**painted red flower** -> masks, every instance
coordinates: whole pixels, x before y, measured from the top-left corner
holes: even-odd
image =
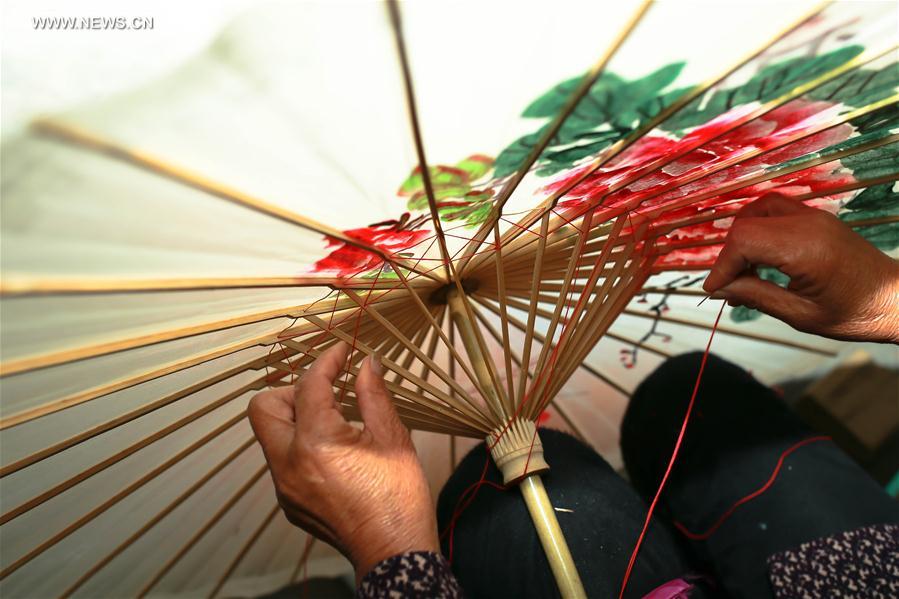
[[[756,157],[678,187],[671,188],[686,176],[694,176],[724,160],[738,157],[748,151],[774,147],[786,137],[807,130],[820,123],[829,121],[840,106],[832,103],[799,99],[774,110],[764,116],[722,134],[723,130],[747,109],[741,107],[692,130],[680,139],[656,133],[641,138],[633,146],[573,188],[558,205],[562,208],[575,208],[590,200],[602,199],[598,214],[630,202],[641,201],[639,211],[645,211],[741,177],[831,146],[850,137],[855,128],[848,124],[832,127]],[[730,210],[774,191],[789,197],[853,181],[852,174],[836,161],[803,170],[679,208],[664,211],[652,221],[653,227],[678,222],[708,208],[726,204]],[[678,228],[667,237],[668,241],[693,240],[711,242],[724,236],[730,220]],[[671,251],[659,260],[666,265],[713,262],[721,246],[706,245],[702,247]],[[650,162],[699,141],[703,145],[657,170],[649,168]],[[546,186],[548,192],[556,191],[582,175],[586,167],[581,167]],[[627,186],[606,196],[611,187],[643,169],[647,174]],[[836,201],[849,195],[820,197],[816,204],[836,207]]]
[[[409,213],[404,213],[400,219],[377,223],[364,227],[342,231],[349,237],[383,250],[388,254],[398,254],[421,242],[432,233],[426,229],[417,229],[427,220],[421,217],[411,220]],[[335,238],[327,238],[327,247],[336,248],[325,257],[319,260],[312,267],[313,272],[321,273],[325,272],[342,277],[347,277],[370,271],[381,266],[383,259],[378,255]]]

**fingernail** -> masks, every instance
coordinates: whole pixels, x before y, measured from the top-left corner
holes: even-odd
[[[371,353],[369,357],[370,366],[373,373],[378,376],[383,376],[383,367],[379,355],[375,353]]]

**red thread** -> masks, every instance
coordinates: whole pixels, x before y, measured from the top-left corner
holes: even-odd
[[[732,515],[739,506],[752,500],[768,490],[774,483],[784,462],[785,458],[798,449],[808,444],[816,442],[832,440],[830,436],[815,436],[798,442],[783,452],[779,458],[773,471],[768,481],[755,491],[745,496],[732,505],[709,529],[702,533],[694,533],[690,531],[680,522],[674,522],[674,524],[679,531],[691,540],[706,540]]]
[[[704,352],[691,397],[668,465],[649,508],[641,531],[638,537],[623,578],[618,599],[622,599],[636,559],[646,534],[653,514],[679,452],[696,398],[713,339],[726,303],[723,300],[712,329],[707,346]]]

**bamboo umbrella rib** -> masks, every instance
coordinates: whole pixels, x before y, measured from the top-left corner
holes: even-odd
[[[577,438],[586,443],[587,439],[581,430],[565,412],[557,400],[553,400],[553,406],[573,432]],[[476,310],[475,313],[477,317],[495,340],[499,343],[503,343],[503,338],[482,312],[481,310]],[[513,351],[509,351],[511,359],[519,368],[524,368],[521,361],[521,357]],[[545,344],[545,339],[541,335],[534,333],[539,342]],[[533,378],[533,373],[529,373],[529,377]],[[511,367],[509,370],[509,377],[511,377]],[[484,305],[482,301],[477,303]]]
[[[355,301],[349,297],[345,298],[352,303],[353,309],[340,312],[331,312],[328,316],[328,323],[331,328],[340,328],[355,335],[365,336],[370,334],[375,335],[379,329],[379,325],[370,321],[361,319],[363,312]],[[286,339],[294,339],[313,334],[317,340],[316,344],[325,342],[330,338],[327,334],[322,332],[318,326],[309,322],[309,317],[317,315],[312,313],[306,313],[303,318],[305,322],[301,325],[293,325],[285,329],[265,344],[278,343]],[[383,305],[383,314],[393,319],[402,319],[408,313],[408,308],[402,301],[394,304]]]
[[[838,352],[794,341],[749,332],[727,326],[719,325],[717,330],[722,333],[762,342],[775,344],[795,349],[830,357],[836,356]],[[663,322],[711,331],[711,325],[687,319],[647,313],[626,309],[623,314],[641,318],[659,320]]]
[[[256,346],[262,345],[271,337],[270,333],[265,335],[219,348],[183,359],[176,360],[141,372],[137,374],[125,377],[39,405],[33,408],[28,408],[0,419],[0,430],[11,428],[86,402],[119,391],[201,364]]]
[[[573,312],[565,318],[565,323],[559,340],[553,349],[553,362],[557,361],[570,336],[574,333],[583,313],[589,313],[588,306],[590,297],[594,294],[600,275],[604,270],[611,255],[612,244],[608,244],[592,266],[592,270],[583,291],[575,303]],[[537,377],[534,381],[534,385],[530,393],[532,397],[540,394],[548,383],[554,367],[550,367],[549,371],[545,370],[545,360],[548,355],[548,346],[553,345],[551,336],[547,336],[548,343],[544,345],[543,360],[536,369]],[[596,296],[599,302],[604,301],[609,287],[617,276],[626,261],[627,255],[631,252],[624,252],[614,263],[612,275],[606,277]],[[553,313],[549,315],[550,324],[548,331],[554,331],[562,317],[561,310],[564,304],[570,304],[567,295],[559,296]],[[620,216],[611,234],[617,236],[624,224],[626,217]],[[572,262],[578,260],[574,256]],[[531,306],[536,302],[536,297]]]
[[[406,413],[417,413],[424,416],[433,415],[436,423],[440,420],[435,413],[475,429],[485,424],[471,417],[468,412],[459,411],[452,405],[442,404],[401,385],[388,381],[386,383],[387,389],[397,397],[407,400],[409,402],[397,402],[397,408]],[[313,358],[320,356],[321,352],[309,346],[296,342],[288,342],[299,350]],[[336,381],[334,386],[347,391],[352,390],[348,381]],[[351,366],[348,371],[354,377],[358,376],[359,369]],[[283,369],[293,373],[297,370],[287,367]],[[385,364],[393,364],[391,360],[385,360]]]
[[[376,307],[366,306],[359,296],[347,291],[348,295],[359,303],[361,309],[368,313],[373,319],[380,323],[387,332],[396,337],[423,362],[429,365],[431,369],[441,380],[459,393],[460,397],[467,397],[465,390],[453,379],[445,373],[418,348],[411,343],[390,321],[382,315]],[[469,379],[486,398],[487,394],[481,388],[475,376],[465,364],[459,362]],[[438,324],[434,329],[443,335],[442,330]],[[448,346],[449,350],[455,354],[456,349]]]
[[[553,288],[560,290],[565,276],[568,259],[564,254],[555,253],[548,256],[545,251],[542,267],[542,275],[538,289],[542,291],[548,288]],[[533,266],[519,262],[505,267],[505,276],[508,280],[507,289],[519,291],[526,290],[529,294],[534,286],[525,282],[531,278],[528,274],[533,272]],[[592,265],[601,252],[592,251],[582,256],[577,263],[579,267],[592,266],[586,271],[593,272]],[[584,268],[579,268],[574,274],[574,280],[583,278]],[[613,255],[620,252],[620,247],[613,246],[611,250]],[[624,235],[624,239],[630,239],[631,235]]]
[[[70,596],[98,572],[155,526],[213,478],[217,474],[230,465],[246,450],[255,444],[255,437],[251,436],[238,446],[229,454],[195,482],[164,508],[151,518],[109,553],[86,571],[71,585],[62,594],[60,598],[64,599]]]
[[[370,339],[368,343],[378,355],[385,355],[393,362],[397,362],[405,353],[402,364],[404,368],[408,370],[415,356],[395,337],[388,335],[379,336],[377,332],[379,328],[377,325],[371,329],[371,334],[360,334],[355,337],[364,341]],[[426,319],[415,311],[410,314],[401,314],[403,321],[398,318],[391,319],[406,336],[414,335],[413,343],[418,347],[429,330]],[[396,374],[393,383],[399,383],[403,378]],[[364,354],[357,353],[361,365]],[[363,310],[359,310],[359,317],[363,314]]]
[[[263,277],[188,277],[168,279],[162,278],[138,278],[109,276],[103,277],[55,277],[39,278],[24,274],[5,273],[0,285],[0,296],[16,296],[56,294],[88,294],[212,290],[289,287],[326,287],[336,289],[348,289],[371,288],[371,281],[357,282],[353,279],[344,279],[325,277],[279,276]],[[377,288],[388,288],[392,283],[384,281],[378,284]],[[424,285],[416,278],[416,285]]]
[[[562,358],[557,365],[558,375],[544,394],[540,409],[544,409],[551,398],[555,396],[574,371],[586,358],[614,321],[630,299],[634,290],[643,284],[649,275],[649,260],[645,258],[641,260],[632,260],[622,274],[617,285],[609,292],[604,293],[602,302],[596,302],[594,313],[586,316],[580,327],[580,335],[570,337],[571,350],[560,351]]]
[[[439,338],[435,331],[431,335],[426,352],[427,357],[433,362],[436,356],[437,342]],[[427,381],[431,373],[430,367],[428,363],[423,362],[420,369],[419,377],[423,380]],[[440,313],[440,325],[442,329],[445,325],[448,312],[444,305]],[[407,371],[411,366],[411,358],[415,355],[409,351],[408,356],[409,362],[401,364]],[[413,341],[418,347],[423,343],[423,339]],[[422,388],[418,386],[417,390],[418,394],[422,392]],[[401,381],[394,380],[395,384]],[[449,375],[452,380],[452,375]],[[396,376],[399,379],[399,375]]]
[[[604,197],[651,174],[689,152],[693,151],[731,131],[763,116],[772,110],[846,73],[884,56],[895,50],[895,46],[879,53],[865,53],[833,69],[814,80],[795,88],[790,92],[761,105],[755,111],[734,120],[725,128],[721,129],[715,137],[687,145],[675,152],[668,153],[636,169],[634,173],[617,182],[604,193]],[[509,233],[510,240],[520,235],[521,226],[533,222],[543,214],[552,210],[559,199],[577,186],[607,161],[608,157],[605,152],[577,178],[555,192],[544,202],[542,207],[532,211],[533,217],[526,217]],[[608,149],[613,155],[617,153],[615,145]]]
[[[247,554],[252,548],[275,517],[280,512],[280,507],[277,503],[270,511],[265,518],[254,531],[241,548],[220,578],[213,589],[209,594],[209,598],[212,599],[216,596]]]
[[[409,351],[413,352],[418,359],[429,366],[442,381],[451,386],[455,386],[458,393],[465,393],[459,384],[442,371],[436,363],[429,359],[423,351],[416,346],[388,319],[384,317],[376,307],[365,305],[364,301],[352,292],[347,292],[350,297],[357,300],[362,310],[363,310],[375,320],[382,325],[385,330],[403,343]],[[474,381],[474,375],[470,378]]]
[[[259,390],[264,383],[264,377],[252,383],[243,386],[211,402],[155,432],[146,436],[135,443],[73,476],[4,513],[0,517],[0,525],[4,524],[68,490],[78,484],[117,463],[129,456],[223,406],[251,391]]]
[[[586,235],[592,225],[592,212],[587,212],[583,218],[577,244],[568,258],[565,273],[562,278],[562,283],[559,295],[555,298],[553,315],[550,317],[545,337],[549,341],[543,344],[534,370],[538,373],[542,372],[550,352],[563,307],[570,293],[569,289],[575,276],[577,265],[581,258],[586,240]],[[540,294],[535,292],[533,303],[539,302]],[[598,264],[594,267],[602,270],[605,264]],[[586,299],[587,295],[582,295],[582,299]]]
[[[777,33],[762,45],[741,58],[720,74],[698,85],[683,94],[646,123],[620,141],[603,152],[589,167],[583,178],[620,154],[641,138],[665,121],[675,115],[695,100],[705,94],[772,46],[819,14],[832,1],[826,0]],[[519,225],[525,223],[524,228],[515,227],[519,233],[513,233],[508,241],[512,240],[543,215],[539,209],[530,213],[526,218],[519,221]],[[550,197],[544,206],[554,206],[557,199]],[[561,197],[571,189],[567,189],[557,197]],[[583,179],[579,179],[572,187],[576,186]]]
[[[652,286],[654,287],[644,287],[640,289],[639,294],[670,295],[674,295],[694,297],[705,297],[708,295],[703,289],[677,288],[671,288]]]
[[[382,358],[382,363],[385,368],[394,372],[402,373],[403,377],[412,383],[423,387],[432,395],[453,408],[468,415],[481,423],[486,432],[492,428],[487,415],[475,404],[471,402],[467,395],[460,395],[461,402],[441,391],[429,383],[421,379],[412,373],[404,369],[399,365]],[[342,331],[335,329],[329,329],[327,323],[312,315],[309,320],[319,325],[323,330],[348,343],[353,343],[353,338]],[[356,342],[356,349],[368,355],[372,354],[372,349],[364,343]]]
[[[899,98],[897,94],[858,109],[845,113],[841,117],[812,127],[790,136],[785,136],[774,145],[754,148],[725,160],[716,162],[714,166],[678,177],[674,182],[657,191],[630,199],[625,203],[612,209],[610,217],[624,211],[637,209],[645,202],[695,181],[702,180],[733,166],[772,152],[796,142],[896,103]],[[811,158],[805,162],[790,161],[792,166],[766,170],[731,180],[714,188],[685,196],[651,208],[642,218],[651,218],[678,207],[752,185],[758,182],[772,179],[817,165],[833,161],[845,156],[856,154],[894,142],[897,136],[890,136],[823,155],[815,152],[808,154]],[[579,208],[579,214],[594,208],[611,194],[658,170],[654,169],[646,173],[625,178],[605,191],[601,197],[592,199]],[[662,168],[684,153],[679,152],[659,158],[664,162],[657,167]],[[534,243],[532,239],[525,239],[514,248],[518,251]],[[729,125],[726,131],[719,134],[717,138],[733,128]],[[749,120],[763,116],[766,112]],[[740,181],[752,181],[747,184]]]
[[[33,408],[29,408],[0,419],[0,430],[29,422],[33,420],[92,400],[119,391],[228,355],[251,347],[272,344],[283,334],[296,335],[308,329],[289,328],[283,333],[274,335],[270,333],[182,360],[177,360],[141,373],[82,391],[54,400]],[[259,364],[258,358],[244,364],[243,370],[250,368],[260,368],[265,364]],[[210,382],[202,386],[196,385],[187,388],[192,393],[215,383]]]
[[[727,233],[723,232],[718,237],[695,240],[689,239],[684,242],[669,242],[663,246],[664,253],[686,249],[717,245],[724,243]],[[899,215],[889,215],[885,216],[855,221],[843,221],[846,225],[854,229],[863,228],[899,222]],[[726,213],[722,213],[714,215],[707,215],[701,222],[709,222],[732,217],[739,211],[731,210]],[[899,180],[899,173],[889,176],[890,180]],[[681,226],[690,226],[682,224],[678,228]]]
[[[642,261],[635,259],[628,260],[620,259],[614,263],[616,272],[603,283],[596,295],[596,299],[588,305],[582,304],[581,312],[584,316],[572,315],[567,319],[566,332],[571,331],[560,339],[556,349],[556,359],[533,392],[535,399],[529,407],[530,412],[536,415],[542,411],[556,392],[576,368],[576,364],[583,361],[601,337],[610,322],[618,315],[613,310],[616,299],[629,288],[626,282],[632,280],[642,265]]]
[[[444,266],[447,280],[454,273],[450,254],[447,248],[445,236],[442,226],[428,166],[417,109],[414,87],[408,60],[399,6],[396,0],[388,0],[387,6],[403,79],[407,107],[419,169],[429,208],[431,220],[437,239]]]
[[[303,551],[297,564],[289,579],[289,583],[292,584],[297,581],[301,571],[308,561],[312,549],[317,539],[313,536],[307,533],[307,539]]]
[[[857,180],[847,184],[829,187],[802,194],[791,196],[794,201],[806,202],[810,200],[825,196],[837,195],[860,189],[892,182],[899,180],[899,172],[862,180]],[[659,228],[659,234],[667,234],[683,227],[734,217],[740,208],[725,207],[709,207],[699,211],[695,216],[672,223],[669,227]],[[886,217],[854,221],[848,221],[848,226],[859,227],[895,222],[895,216],[886,216]]]
[[[415,357],[414,353],[410,351],[397,339],[386,335],[386,339],[393,347],[391,353],[387,354],[384,348],[375,348],[379,355],[385,354],[389,360],[399,364],[406,370],[410,370]],[[408,336],[413,333],[412,343],[417,347],[421,347],[431,330],[427,325],[426,319],[420,316],[406,320],[410,326],[406,328],[400,327],[404,334]],[[437,336],[433,334],[429,343],[435,345],[435,350],[428,353],[432,359],[436,350]],[[402,381],[402,376],[395,373],[392,382],[399,385]],[[438,311],[438,318],[442,318],[442,313]],[[419,375],[425,379],[424,375]]]
[[[837,161],[845,157],[862,153],[872,149],[896,143],[899,139],[899,134],[893,134],[883,138],[864,143],[842,150],[811,158],[780,169],[762,172],[755,175],[740,177],[718,188],[695,194],[691,194],[665,205],[664,210],[671,210],[679,208],[720,195],[755,185],[759,183],[817,166]],[[662,214],[657,207],[645,213],[640,217],[651,218],[656,214]]]
[[[547,128],[539,138],[513,176],[505,182],[497,195],[494,205],[488,217],[463,252],[459,269],[463,273],[471,257],[476,253],[491,230],[498,225],[504,206],[536,161],[556,136],[565,122],[571,115],[602,74],[613,57],[640,22],[651,5],[653,0],[643,0],[594,65],[584,74],[575,90],[574,89]]]
[[[390,264],[401,264],[411,271],[433,279],[432,274],[409,267],[405,260],[395,260],[381,248],[363,242],[347,235],[339,230],[309,218],[300,215],[285,208],[237,190],[146,153],[125,146],[70,124],[52,120],[39,120],[32,124],[36,131],[49,137],[96,151],[157,174],[179,183],[250,209],[369,252],[378,256]]]
[[[382,292],[367,291],[368,304],[379,305],[392,310],[405,311],[406,307],[401,305],[409,300],[408,291],[395,284]],[[338,323],[350,321],[354,315],[358,317],[359,312],[357,303],[348,297],[344,297],[332,309],[309,311],[305,311],[298,319],[303,318],[308,315],[317,315],[328,314],[330,320],[340,317]],[[279,337],[286,338],[305,331],[308,327],[294,325],[283,330]],[[345,291],[339,290],[340,295],[345,295]],[[400,291],[404,293],[396,293]]]
[[[4,477],[41,461],[104,433],[126,424],[175,402],[198,391],[242,373],[250,369],[253,362],[258,362],[258,359],[238,367],[228,370],[171,394],[166,395],[161,398],[99,424],[64,440],[53,444],[5,466],[0,469],[0,478]]]
[[[718,328],[722,333],[793,348],[833,357],[835,352],[774,337],[757,335],[726,326]],[[707,330],[711,330],[711,326],[703,323],[691,321],[684,319],[671,319],[674,317],[662,316],[660,320]],[[631,310],[622,310],[623,314],[651,319],[658,318],[655,314],[644,313]],[[528,309],[528,304],[515,300],[509,300],[509,305],[523,311]],[[550,312],[538,309],[537,314],[545,318],[549,318]],[[707,270],[707,266],[702,269]]]
[[[880,101],[846,113],[839,118],[811,127],[791,136],[784,136],[778,143],[768,147],[755,147],[737,156],[717,162],[708,170],[685,175],[678,178],[677,184],[639,198],[639,203],[653,199],[689,183],[702,180],[733,166],[770,153],[789,145],[894,104],[899,100],[899,93]],[[866,150],[895,142],[899,136],[893,135],[877,139],[840,150],[827,153],[811,152],[807,156],[811,158],[806,161],[800,161],[787,167],[775,167],[770,169],[773,178],[808,168],[805,163],[825,163],[833,161],[840,157],[861,153]],[[689,195],[651,208],[647,214],[659,214],[688,201]],[[738,185],[737,181],[732,180],[722,187]],[[709,194],[713,190],[708,190],[702,195]],[[710,197],[723,193],[719,191]]]
[[[440,325],[425,305],[420,296],[416,293],[412,293],[410,288],[409,295],[418,309],[428,318],[430,326],[438,333],[442,341],[449,351],[456,359],[460,359],[456,348],[452,345]],[[460,365],[466,373],[470,380],[474,382],[475,386],[485,399],[488,397],[487,393],[480,385],[468,367],[460,360]],[[401,271],[394,271],[401,283],[408,286],[407,279]],[[461,290],[461,283],[457,280],[454,281],[457,291],[461,291],[460,295],[464,302],[466,302],[464,290]],[[492,377],[496,380],[496,373],[491,361],[487,359],[487,365]],[[484,341],[479,331],[475,328],[474,330],[477,336],[479,345],[483,346]],[[466,394],[461,396],[466,400],[470,402],[470,398]],[[466,303],[465,304],[467,310],[470,311],[471,307]]]
[[[64,528],[9,565],[0,572],[0,581],[5,578],[38,556],[90,522],[161,474],[198,450],[236,424],[244,419],[246,414],[242,413],[230,419],[188,446],[161,464],[152,469]]]
[[[699,210],[694,216],[651,229],[645,234],[645,239],[654,239],[670,233],[680,228],[732,217],[738,212],[739,207],[721,210],[716,205]],[[831,162],[835,162],[846,156],[856,154],[899,141],[899,136],[889,136],[835,153],[819,156],[814,153],[808,155],[815,157],[804,161],[798,162],[789,168],[788,174]],[[686,204],[711,198],[718,194],[737,190],[785,175],[783,169],[731,180],[723,190],[719,188],[686,196],[678,200]],[[834,195],[867,187],[899,180],[899,172],[792,196],[795,201],[806,201],[820,197]],[[656,246],[661,254],[680,249],[723,243],[723,239],[713,238],[682,242],[671,242]],[[878,218],[846,222],[851,227],[864,227],[893,222],[898,219],[894,216],[886,216]],[[556,283],[546,283],[540,290],[553,290],[560,285]],[[617,243],[624,243],[632,239],[633,235],[629,233],[620,237]]]
[[[408,429],[481,439],[486,435],[486,431],[461,425],[454,425],[434,417],[422,416],[412,411],[404,409],[404,403],[396,406],[401,420]],[[340,404],[343,415],[350,420],[363,421],[358,405],[358,398],[352,393],[346,392],[344,401]]]
[[[899,141],[899,134],[893,134],[882,138],[873,140],[847,148],[825,154],[810,153],[808,159],[794,162],[788,167],[767,170],[733,179],[714,188],[691,194],[659,206],[653,207],[646,212],[638,215],[641,220],[649,222],[671,210],[684,207],[697,202],[713,198],[719,195],[750,187],[756,184],[820,165],[837,161],[847,156],[854,155]],[[666,189],[611,209],[611,214],[616,215],[637,208],[639,204],[670,190]],[[852,112],[851,117],[856,118],[861,114],[866,114],[879,109],[888,104],[897,101],[898,95],[881,102]],[[647,239],[656,237],[675,229],[679,224],[674,223],[649,234]],[[775,150],[789,143],[793,143],[797,139],[790,139],[762,152],[749,152],[756,156]],[[703,177],[717,172],[716,168],[705,171]],[[894,174],[877,179],[896,180]],[[581,209],[585,211],[593,209],[589,204]],[[632,235],[625,236],[624,241],[630,240]],[[829,123],[825,129],[836,125]],[[799,139],[807,137],[804,133]],[[532,243],[529,239],[525,243]]]
[[[568,226],[563,225],[551,232],[544,255],[545,264],[554,265],[558,263],[564,263],[564,258],[570,256],[570,252],[574,249],[575,244],[581,233]],[[506,272],[524,267],[528,267],[530,263],[531,253],[520,252],[505,260],[504,267]],[[585,244],[583,255],[588,256],[603,248],[605,237],[601,240]],[[592,239],[601,232],[606,237],[610,228],[606,223],[592,229],[587,235]],[[514,251],[516,243],[512,243],[508,249]],[[559,236],[559,233],[564,233],[564,236]]]
[[[585,362],[581,362],[580,367],[596,377],[626,397],[630,397],[630,392],[615,381],[602,373],[598,370]],[[483,297],[479,294],[474,296],[475,301],[493,312],[498,314],[498,310],[487,298]],[[510,315],[508,322],[514,326],[522,332],[526,332],[526,325],[515,317]],[[541,335],[535,332],[535,337],[539,342],[544,343],[546,339]],[[494,301],[493,298],[489,298]]]
[[[402,28],[401,14],[397,0],[388,0],[387,5],[401,66],[405,94],[419,167],[428,202],[432,222],[439,244],[447,276],[455,287],[469,320],[473,320],[472,310],[466,297],[466,293],[448,250],[446,244],[434,191],[432,186],[419,122],[413,85]],[[504,390],[498,383],[499,377],[480,331],[474,328],[474,336],[501,404],[498,417],[509,416],[504,413],[508,400],[503,401]],[[489,408],[494,409],[489,391],[472,378],[486,400]]]
[[[531,289],[531,301],[527,308],[528,317],[522,351],[522,364],[530,365],[531,347],[534,336],[534,328],[536,320],[537,302],[537,292],[543,274],[542,269],[543,251],[545,247],[549,222],[549,217],[547,213],[541,221],[540,234],[537,251],[535,255]],[[520,405],[524,397],[527,384],[528,368],[522,368],[520,372],[516,397],[516,405]]]
[[[565,344],[556,351],[562,356],[551,365],[547,383],[535,394],[536,399],[529,407],[531,413],[539,414],[559,391],[574,371],[592,350],[616,315],[615,306],[622,293],[627,293],[634,278],[638,276],[640,264],[638,261],[631,261],[620,277],[620,281],[606,295],[592,303],[582,322],[578,323],[576,333],[568,337]]]
[[[391,353],[385,356],[391,361],[400,364],[404,369],[409,370],[415,357],[414,353],[408,350],[397,339],[389,338],[393,346]],[[429,329],[423,326],[416,334],[412,341],[415,345],[420,347],[423,343]],[[393,384],[400,384],[403,380],[401,375],[395,373],[392,380]],[[380,348],[372,347],[380,356],[384,350]]]
[[[319,314],[333,312],[333,308],[326,305],[314,307],[314,303],[325,303],[318,301],[312,303],[254,312],[182,327],[162,329],[147,333],[96,343],[91,343],[58,351],[29,356],[0,363],[0,377],[128,350],[198,335],[281,318],[300,318],[308,313]],[[383,299],[383,293],[371,303],[385,303],[405,299],[398,296],[393,298]],[[350,308],[355,309],[355,304],[347,300],[338,313]]]
[[[500,234],[498,221],[493,226],[496,258],[495,256],[496,288],[498,292],[502,335],[502,339],[498,340],[503,350],[506,373],[507,391],[506,395],[509,404],[506,408],[513,414],[515,407],[511,405],[515,398],[514,383],[512,371],[511,343],[508,322],[508,313],[505,299],[507,295],[502,248],[500,241]]]
[[[887,50],[875,53],[866,52],[779,97],[764,103],[750,113],[737,118],[721,129],[715,137],[684,146],[677,151],[666,154],[636,169],[634,173],[618,182],[604,193],[604,197],[651,174],[689,152],[693,151],[735,129],[761,117],[778,107],[832,80],[894,51],[896,47],[892,47]],[[553,210],[558,200],[577,186],[609,160],[637,139],[629,136],[603,153],[576,178],[555,192],[539,206],[518,222],[514,228],[507,233],[507,242],[519,237],[524,228]],[[645,133],[641,127],[638,131],[641,137]],[[665,117],[673,115],[675,111]]]
[[[550,343],[544,344],[535,370],[538,374],[543,372],[550,354],[549,350],[557,327],[562,316],[562,308],[566,305],[572,280],[583,249],[582,243],[571,256],[566,274],[563,280],[562,288],[555,304],[554,311],[549,320],[546,336]],[[604,270],[611,254],[612,243],[606,244],[610,251],[603,251],[592,266],[592,270],[573,313],[569,318],[569,322],[577,322],[579,318],[579,307],[584,307],[599,280],[599,276]],[[610,240],[614,241],[620,232],[626,220],[625,216],[620,216],[616,221],[610,234]],[[539,382],[534,391],[539,394],[546,384],[548,376]],[[559,342],[560,348],[568,332],[567,327],[563,327]],[[583,225],[585,231],[590,229],[590,221],[586,220]],[[581,239],[586,242],[586,235]]]
[[[454,470],[456,462],[456,437],[451,435],[449,444],[450,454],[449,472]],[[451,377],[455,379],[456,372],[455,369],[456,365],[454,356],[451,352],[447,352],[447,370]],[[455,349],[455,327],[452,318],[449,318],[447,323],[449,342]],[[450,396],[454,397],[455,393],[453,389],[449,389]]]
[[[204,536],[208,533],[219,520],[260,480],[267,470],[267,466],[263,464],[237,491],[228,498],[225,502],[163,566],[142,588],[136,595],[140,598],[144,598],[185,554]]]

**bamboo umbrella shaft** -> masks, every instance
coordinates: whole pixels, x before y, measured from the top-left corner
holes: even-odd
[[[490,404],[492,411],[496,414],[504,414],[504,410],[498,394],[495,389],[485,360],[476,341],[474,330],[474,323],[468,318],[462,298],[455,289],[451,289],[448,294],[447,299],[452,317],[460,333],[461,339],[471,362],[475,373],[486,393],[485,400]]]
[[[566,599],[587,597],[575,565],[574,561],[557,520],[553,506],[550,502],[541,478],[538,474],[525,477],[520,483],[519,486],[558,585],[562,597]]]
[[[519,486],[560,591],[562,597],[566,599],[575,599],[586,598],[586,594],[560,526],[539,474],[527,475],[519,482]],[[448,295],[450,311],[472,363],[483,387],[493,390],[493,382],[478,344],[474,337],[474,325],[469,319],[462,300],[453,289]],[[492,399],[498,403],[498,395],[494,390]],[[488,437],[489,444],[492,437]]]

